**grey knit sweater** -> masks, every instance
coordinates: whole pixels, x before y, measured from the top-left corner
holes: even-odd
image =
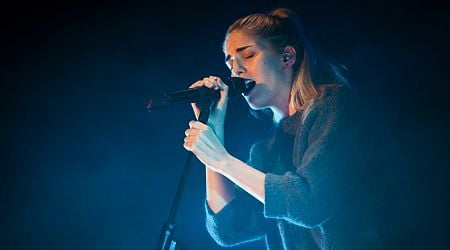
[[[261,203],[236,186],[236,197],[216,215],[205,202],[207,231],[220,246],[232,246],[255,240],[265,240],[268,249],[383,249],[379,234],[376,229],[376,219],[371,212],[373,203],[364,180],[367,171],[365,161],[367,155],[363,146],[363,136],[360,129],[352,91],[348,87],[330,86],[314,102],[307,113],[300,111],[289,117],[283,119],[275,129],[272,139],[254,144],[250,152],[249,165],[266,173],[265,188],[265,204]]]

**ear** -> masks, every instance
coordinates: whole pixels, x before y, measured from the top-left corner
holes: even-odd
[[[296,60],[296,51],[294,47],[290,46],[286,46],[283,50],[281,55],[283,67],[285,69],[287,69],[291,67],[295,64]]]

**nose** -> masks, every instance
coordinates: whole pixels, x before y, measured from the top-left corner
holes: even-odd
[[[241,64],[236,61],[238,60],[233,60],[232,64],[231,65],[231,76],[235,76],[237,77],[241,75],[241,74],[246,72],[246,70]]]

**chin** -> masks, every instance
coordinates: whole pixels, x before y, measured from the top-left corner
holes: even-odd
[[[257,84],[247,95],[243,95],[246,101],[250,107],[251,108],[255,110],[259,110],[264,109],[268,107],[266,91],[265,93],[264,88],[265,87],[261,88],[261,85]]]
[[[259,110],[267,108],[267,106],[266,105],[262,105],[262,103],[258,103],[257,100],[254,99],[256,98],[252,98],[248,96],[246,96],[245,99],[250,108],[254,110]]]

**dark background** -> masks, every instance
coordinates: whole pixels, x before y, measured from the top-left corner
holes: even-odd
[[[379,154],[384,167],[391,169],[392,178],[399,181],[392,191],[398,193],[400,209],[411,222],[418,237],[416,248],[442,248],[448,233],[447,222],[449,170],[448,89],[448,13],[443,3],[426,1],[390,2],[375,1],[359,3],[348,1],[211,1],[207,3],[166,1],[162,4],[145,1],[48,1],[18,2],[0,7],[1,29],[1,98],[0,249],[154,249],[161,225],[166,219],[186,155],[182,146],[185,128],[193,116],[189,105],[181,105],[148,114],[145,107],[150,98],[166,92],[185,89],[193,82],[208,75],[229,76],[223,61],[221,46],[226,27],[236,18],[257,11],[265,12],[277,6],[290,7],[300,15],[307,37],[319,52],[348,66],[353,82],[367,101],[368,115],[381,140]],[[204,224],[204,169],[196,160],[189,177],[177,216],[176,238],[190,249],[220,249],[207,234]],[[231,100],[226,127],[226,146],[231,153],[245,160],[252,143],[266,135],[270,128],[251,116],[244,101],[240,98]],[[263,247],[262,243],[251,243],[247,249]]]

